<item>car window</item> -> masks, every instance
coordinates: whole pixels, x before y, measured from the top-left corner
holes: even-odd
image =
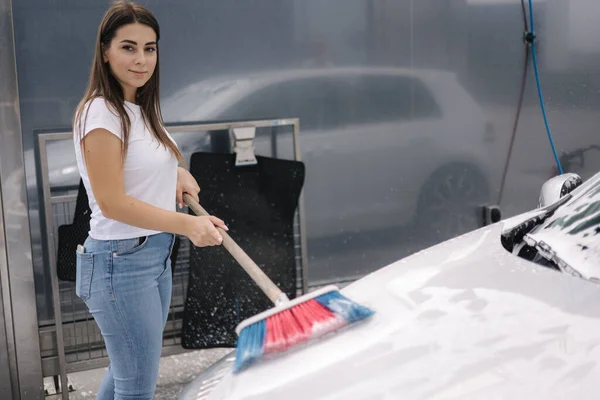
[[[165,100],[161,105],[163,115],[168,120],[179,120],[183,117],[186,118],[189,114],[193,115],[192,119],[207,119],[202,110],[205,108],[218,96],[229,91],[235,91],[237,86],[243,86],[244,82],[232,81],[225,81],[223,82],[200,82],[192,85]]]
[[[325,78],[303,78],[271,84],[250,94],[227,109],[224,113],[228,118],[245,120],[252,119],[296,117],[300,119],[301,130],[320,129],[328,129],[333,128],[339,124],[340,112],[340,103],[339,90],[333,82]]]
[[[441,113],[438,106],[428,88],[416,78],[397,76],[362,76],[355,81],[353,88],[352,117],[356,123],[392,122],[409,121],[415,119],[439,117]]]

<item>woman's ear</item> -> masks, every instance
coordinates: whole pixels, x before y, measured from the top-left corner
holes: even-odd
[[[107,53],[108,49],[104,44],[101,44],[102,58],[104,63],[107,63],[108,61]]]

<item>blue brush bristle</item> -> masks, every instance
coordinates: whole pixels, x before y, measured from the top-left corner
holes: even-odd
[[[262,320],[246,327],[240,333],[238,340],[236,352],[236,359],[233,368],[234,373],[241,371],[258,359],[262,357],[263,353],[263,345],[266,334],[266,321]]]
[[[329,292],[315,298],[317,301],[330,310],[339,317],[342,318],[349,323],[352,323],[369,317],[374,314],[374,311],[369,308],[362,305],[358,304],[347,298],[337,291]]]

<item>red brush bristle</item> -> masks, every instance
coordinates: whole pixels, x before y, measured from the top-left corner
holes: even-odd
[[[265,352],[267,353],[284,350],[285,346],[285,339],[283,335],[282,330],[281,322],[277,315],[267,318],[266,322],[267,336],[265,343]]]
[[[284,333],[286,340],[287,348],[305,340],[308,335],[308,333],[304,327],[300,323],[297,318],[297,315],[293,312],[293,308],[285,311],[285,315],[282,315],[282,323],[285,328]]]
[[[307,309],[306,314],[312,321],[312,328],[311,337],[315,338],[330,331],[338,328],[344,325],[343,321],[335,316],[332,312],[316,300],[311,300],[305,303]]]
[[[313,320],[313,325],[316,323],[326,321],[330,319],[335,317],[333,313],[327,309],[321,304],[315,300],[311,300],[304,303],[304,308],[303,312]]]
[[[305,336],[310,336],[314,322],[310,317],[309,319],[307,312],[304,311],[310,309],[307,307],[303,307],[303,303],[298,306],[293,308],[293,312],[300,327],[301,327],[302,331]]]
[[[278,315],[278,321],[281,327],[280,333],[282,336],[282,346],[277,350],[283,350],[287,349],[290,345],[290,343],[298,337],[298,329],[297,324],[289,310],[285,310],[285,311]]]
[[[273,352],[284,351],[290,346],[298,341],[302,334],[301,330],[290,310],[286,310],[267,319],[267,339],[265,343],[265,352],[269,353]]]
[[[264,348],[265,353],[269,353],[283,351],[292,346],[327,332],[339,326],[343,325],[343,321],[339,320],[333,313],[321,304],[313,299],[297,305],[289,309],[283,311],[266,319],[266,327],[267,333]]]

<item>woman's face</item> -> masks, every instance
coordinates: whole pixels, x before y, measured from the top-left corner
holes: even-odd
[[[112,73],[120,83],[124,92],[125,100],[135,103],[135,98],[136,90],[146,84],[154,72],[157,61],[157,50],[156,35],[153,29],[146,25],[134,23],[123,26],[117,30],[115,35],[110,44],[110,47],[104,51],[103,58],[104,62],[108,62]]]

